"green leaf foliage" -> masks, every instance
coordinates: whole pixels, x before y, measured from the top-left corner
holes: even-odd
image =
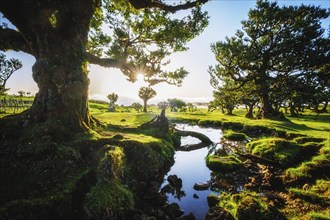
[[[330,44],[330,40],[326,37],[320,21],[329,17],[329,11],[313,6],[286,6],[280,7],[277,3],[266,0],[258,0],[255,8],[249,11],[248,19],[242,22],[242,30],[238,30],[234,36],[227,37],[225,41],[217,42],[210,46],[218,63],[208,69],[211,76],[211,85],[215,88],[215,92],[223,95],[219,99],[226,103],[233,105],[241,104],[250,105],[259,101],[261,105],[257,117],[269,117],[282,115],[277,108],[281,105],[290,105],[292,113],[305,102],[315,106],[329,99],[329,88],[324,79],[324,70],[328,69]],[[241,99],[234,99],[240,90],[243,95]]]
[[[127,1],[105,1],[102,10],[98,9],[95,13],[91,23],[92,30],[89,35],[88,51],[98,56],[105,56],[116,59],[124,60],[124,64],[119,67],[130,82],[136,82],[138,74],[143,74],[145,81],[152,85],[163,82],[175,85],[181,85],[183,79],[187,76],[188,72],[182,67],[172,71],[165,70],[162,68],[170,63],[167,57],[172,53],[187,50],[186,43],[201,33],[208,24],[208,17],[206,12],[202,12],[200,7],[196,7],[191,10],[191,13],[183,17],[176,16],[167,11],[156,8],[148,8],[141,10],[136,9]],[[104,28],[109,27],[108,31]]]

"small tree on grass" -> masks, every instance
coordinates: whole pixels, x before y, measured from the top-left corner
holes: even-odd
[[[147,102],[157,94],[155,90],[153,90],[150,86],[148,87],[141,87],[139,91],[139,97],[143,100],[144,104],[143,111],[146,112],[147,112]]]
[[[23,91],[18,91],[19,96],[21,101],[23,101],[23,97],[25,96],[25,92]]]
[[[108,100],[109,98],[109,111],[111,112],[115,112],[115,104],[118,100],[119,97],[118,94],[112,93],[107,96]]]
[[[193,112],[195,112],[197,109],[197,107],[191,103],[187,103],[188,111]]]

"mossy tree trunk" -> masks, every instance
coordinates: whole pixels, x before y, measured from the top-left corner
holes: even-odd
[[[90,118],[88,106],[88,87],[89,81],[87,76],[86,63],[83,58],[72,54],[58,53],[56,56],[54,52],[48,52],[46,53],[52,56],[38,58],[33,67],[33,77],[39,87],[39,91],[36,95],[34,102],[30,110],[26,113],[31,121],[36,123],[45,122],[50,129],[67,129],[72,132],[78,132],[87,130],[90,125]],[[61,60],[56,60],[56,57],[62,57]]]
[[[231,106],[227,106],[226,110],[227,108],[227,115],[233,115],[233,109],[235,109]]]
[[[89,84],[87,66],[88,65],[86,52],[90,22],[96,6],[96,2],[83,0],[74,0],[76,1],[61,2],[61,6],[52,5],[47,2],[41,2],[37,4],[29,4],[29,8],[25,8],[23,2],[13,1],[4,2],[1,6],[2,11],[6,17],[16,26],[20,32],[8,29],[4,38],[7,39],[7,44],[2,47],[17,50],[21,50],[34,56],[36,61],[32,69],[34,81],[37,83],[39,90],[35,97],[34,103],[31,108],[22,114],[25,123],[31,126],[37,124],[43,124],[45,133],[55,134],[52,132],[70,133],[74,133],[86,131],[91,124],[91,119],[88,107],[88,86]]]
[[[254,118],[253,113],[253,109],[254,103],[252,104],[248,104],[247,106],[248,110],[247,108],[247,113],[245,115],[246,118]]]
[[[295,110],[295,106],[293,102],[291,101],[289,101],[290,116],[293,117],[298,117],[299,116],[296,109]]]
[[[261,105],[261,109],[258,113],[258,118],[284,118],[284,115],[280,112],[274,109],[271,102],[269,98],[269,94],[265,91],[260,93],[259,94]]]

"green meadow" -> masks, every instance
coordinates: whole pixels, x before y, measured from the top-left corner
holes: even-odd
[[[321,114],[315,119],[316,114],[309,110],[306,110],[302,116],[298,117],[290,117],[286,115],[287,120],[254,119],[249,119],[244,117],[246,110],[244,109],[237,109],[233,111],[234,115],[230,116],[217,111],[212,112],[208,112],[206,108],[200,108],[193,112],[171,112],[168,108],[166,111],[166,115],[170,120],[175,121],[186,122],[200,124],[206,121],[233,122],[241,123],[245,125],[254,126],[261,126],[291,133],[295,133],[308,136],[329,139],[330,137],[330,114]],[[116,112],[107,112],[107,104],[102,104],[90,103],[91,112],[93,116],[100,120],[101,122],[118,126],[125,128],[134,128],[150,120],[160,113],[160,110],[156,107],[149,107],[149,111],[146,113],[142,112],[138,112],[131,108],[127,107],[117,107]]]

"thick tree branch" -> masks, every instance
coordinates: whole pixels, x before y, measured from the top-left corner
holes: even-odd
[[[173,5],[168,5],[159,0],[129,0],[129,1],[133,7],[137,8],[135,9],[152,8],[158,8],[172,13],[176,12],[180,10],[183,10],[195,7],[201,4],[203,4],[209,1],[210,0],[198,0],[190,2],[191,1],[186,2],[185,4]]]
[[[121,68],[124,66],[125,66],[125,61],[120,59],[105,58],[101,58],[94,55],[90,53],[86,52],[86,56],[88,60],[91,64],[96,64],[104,67]]]
[[[32,51],[27,42],[24,38],[22,34],[21,34],[17,31],[10,29],[4,29],[0,28],[0,50],[7,50],[22,51],[29,54],[32,54]]]

